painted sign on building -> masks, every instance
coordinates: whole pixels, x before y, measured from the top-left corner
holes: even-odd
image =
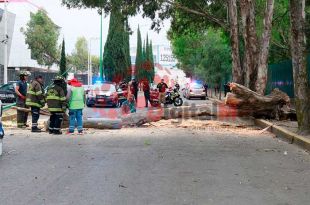
[[[154,62],[166,67],[175,67],[177,63],[177,61],[173,53],[171,48],[170,45],[154,45],[153,48]],[[130,51],[131,53],[131,60],[132,64],[135,64],[136,52],[136,47],[131,47]]]

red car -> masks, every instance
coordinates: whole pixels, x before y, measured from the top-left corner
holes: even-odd
[[[106,83],[99,83],[92,86],[88,92],[86,100],[86,105],[89,107],[98,106],[102,106],[107,107],[107,106],[111,107],[115,107],[119,106],[118,94],[114,83],[104,82]]]

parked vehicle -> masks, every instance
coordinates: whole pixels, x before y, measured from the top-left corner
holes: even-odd
[[[14,81],[10,82],[6,84],[1,85],[0,88],[0,99],[2,102],[3,103],[15,103],[16,101],[16,96],[15,89],[16,83],[17,82]]]
[[[115,107],[119,106],[119,102],[118,95],[115,84],[114,83],[106,82],[104,83],[100,83],[93,85],[89,91],[88,92],[86,99],[86,104],[88,107],[101,106],[107,107],[108,106]]]
[[[81,87],[83,87],[86,94],[88,94],[91,89],[92,89],[93,85],[84,85]]]
[[[183,105],[183,101],[179,93],[177,88],[172,88],[174,89],[169,89],[169,91],[167,91],[165,99],[165,103],[166,105],[169,104],[174,104],[176,106],[181,106]]]
[[[206,94],[203,84],[199,83],[190,83],[190,85],[189,83],[185,89],[184,93],[184,97],[188,99],[195,98],[200,98],[204,100],[205,100],[207,95]]]

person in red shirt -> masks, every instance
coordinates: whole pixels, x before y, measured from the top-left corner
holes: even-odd
[[[143,88],[142,86],[145,98],[145,103],[146,103],[145,107],[148,107],[148,103],[150,100],[150,88],[148,80],[144,80],[142,84]]]

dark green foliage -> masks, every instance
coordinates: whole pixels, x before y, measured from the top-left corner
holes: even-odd
[[[176,38],[172,41],[174,52],[179,61],[179,67],[185,71],[187,75],[195,79],[206,81],[209,83],[218,83],[225,80],[231,73],[231,65],[230,48],[227,44],[225,35],[220,31],[209,28],[206,32],[200,32],[183,35]]]
[[[135,71],[136,79],[139,80],[143,78],[143,54],[142,41],[140,29],[138,26],[137,35],[137,49],[136,54],[135,67]]]
[[[148,80],[149,82],[153,82],[155,74],[153,61],[151,44],[149,43],[149,39],[147,34],[146,40],[143,44],[142,53],[141,50],[141,45],[140,43],[142,42],[141,38],[141,34],[139,28],[138,30],[138,36],[137,55],[136,62],[137,73],[137,77],[138,81]],[[142,54],[139,53],[141,52]]]
[[[130,29],[128,23],[128,19],[126,19],[125,24],[124,40],[125,42],[125,52],[127,59],[127,69],[125,78],[128,82],[131,78],[132,71],[131,68],[131,64],[130,47],[130,33],[131,35]]]
[[[60,69],[59,74],[64,77],[67,78],[67,74],[68,75],[66,71],[66,60],[65,45],[65,41],[63,38],[61,53],[60,65]]]
[[[84,37],[78,37],[78,38],[75,44],[75,48],[73,52],[71,54],[68,59],[70,63],[76,70],[83,71],[87,71],[88,65],[88,43],[86,38]]]
[[[154,59],[153,52],[153,45],[151,40],[149,45],[150,55],[150,61],[151,65],[150,78],[151,79],[150,82],[153,82],[154,81],[155,73]]]
[[[123,16],[120,11],[119,7],[115,6],[111,12],[108,37],[105,45],[103,57],[103,64],[104,70],[105,80],[108,81],[118,82],[126,78],[128,74],[127,70],[128,66],[128,50],[128,43],[126,39],[125,35],[127,35],[125,31],[125,24]]]
[[[31,57],[37,61],[41,65],[50,66],[57,62],[57,43],[59,35],[59,29],[47,15],[46,10],[41,9],[34,13],[30,13],[30,20],[27,24],[26,28],[22,28],[21,30],[24,34],[26,43],[31,51]]]

